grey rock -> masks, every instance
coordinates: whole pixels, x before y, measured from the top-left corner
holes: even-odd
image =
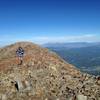
[[[76,96],[77,98],[77,100],[88,100],[87,97],[88,96],[80,95],[82,94]]]

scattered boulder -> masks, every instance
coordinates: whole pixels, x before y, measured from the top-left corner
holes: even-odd
[[[77,100],[89,100],[86,98],[88,97],[80,94],[76,96]]]
[[[96,84],[99,85],[100,85],[100,76],[97,76],[96,79]]]

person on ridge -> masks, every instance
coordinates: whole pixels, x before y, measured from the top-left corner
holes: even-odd
[[[16,54],[20,62],[18,65],[22,65],[23,62],[24,50],[22,47],[19,47],[16,52]]]

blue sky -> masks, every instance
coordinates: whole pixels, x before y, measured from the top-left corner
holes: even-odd
[[[37,43],[56,42],[81,42],[85,41],[90,42],[96,42],[100,41],[100,0],[0,0],[0,41],[1,45],[3,42],[4,44],[18,41],[31,41]]]

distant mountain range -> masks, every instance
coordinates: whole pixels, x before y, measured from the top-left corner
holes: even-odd
[[[89,73],[89,74],[100,75],[100,44],[99,42],[95,43],[79,42],[75,42],[73,43],[52,43],[44,44],[44,47],[46,47],[60,55],[63,59],[74,65],[80,69],[81,71]]]
[[[100,42],[88,42],[90,43],[86,42],[71,42],[67,43],[48,43],[43,45],[44,47],[48,47],[51,48],[49,47],[58,49],[61,48],[67,48],[65,49],[76,48],[87,47],[96,46],[100,46]]]

